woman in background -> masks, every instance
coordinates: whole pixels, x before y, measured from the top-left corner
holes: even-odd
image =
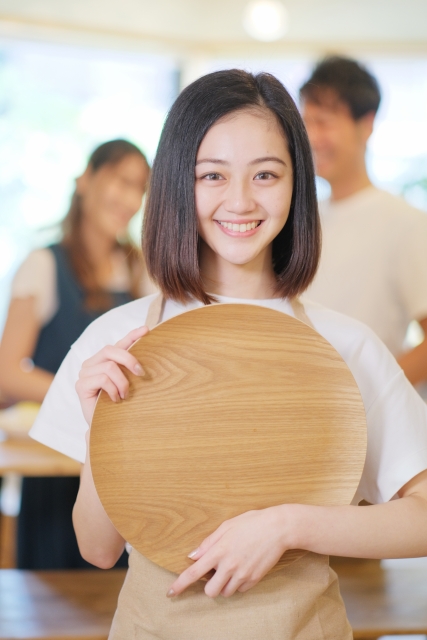
[[[86,170],[77,180],[69,211],[62,224],[63,237],[60,243],[32,252],[20,267],[13,281],[10,305],[0,348],[0,388],[4,395],[14,401],[24,400],[42,402],[54,376],[71,345],[94,319],[108,310],[154,291],[153,286],[147,276],[142,256],[131,243],[127,231],[130,220],[139,209],[147,186],[150,170],[146,158],[136,146],[125,140],[114,140],[101,145],[92,153]],[[23,483],[21,510],[18,522],[18,567],[28,569],[73,568],[87,566],[79,554],[70,516],[79,486],[78,478],[25,478]]]

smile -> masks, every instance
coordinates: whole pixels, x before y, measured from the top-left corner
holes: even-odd
[[[223,221],[215,220],[219,225],[225,229],[235,232],[245,233],[252,230],[256,228],[260,225],[262,221],[253,221],[249,223],[243,223],[241,224]]]

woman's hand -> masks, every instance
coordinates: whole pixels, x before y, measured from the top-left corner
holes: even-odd
[[[193,552],[188,555],[196,562],[183,572],[172,585],[168,593],[169,597],[179,595],[190,585],[200,579],[213,569],[215,573],[205,586],[205,594],[214,598],[220,594],[228,598],[237,591],[245,592],[258,583],[277,562],[287,549],[292,548],[285,540],[290,540],[290,526],[286,526],[292,519],[286,517],[287,508],[294,505],[283,505],[256,511],[250,511],[226,521]]]
[[[92,357],[83,362],[76,388],[80,401],[85,419],[90,424],[99,392],[103,389],[115,403],[116,402],[127,397],[129,386],[128,380],[118,365],[126,367],[132,373],[139,376],[144,374],[143,369],[137,359],[127,351],[137,340],[148,333],[148,328],[144,326],[132,331],[113,346],[106,346]]]

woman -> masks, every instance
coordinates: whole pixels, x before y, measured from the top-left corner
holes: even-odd
[[[13,282],[11,301],[0,348],[0,389],[13,401],[25,400],[42,402],[57,370],[72,344],[92,321],[107,310],[154,290],[149,280],[140,254],[132,245],[127,234],[128,223],[140,208],[150,171],[145,157],[136,146],[125,140],[114,140],[101,145],[92,153],[86,170],[77,180],[69,211],[62,224],[63,236],[60,243],[32,252],[20,267]],[[18,567],[28,569],[73,568],[87,565],[79,554],[71,521],[71,513],[78,488],[78,478],[31,478],[23,482],[21,512],[18,524]]]
[[[177,576],[157,566],[132,549],[129,568],[109,639],[232,640],[349,640],[352,636],[334,574],[328,569],[328,554],[376,558],[427,555],[427,409],[383,344],[366,327],[349,318],[307,302],[304,311],[314,326],[342,355],[358,383],[367,413],[368,453],[355,504],[365,497],[373,506],[318,507],[310,505],[286,504],[244,513],[225,522],[195,549],[188,551],[195,564]],[[213,301],[259,304],[294,316],[292,301],[310,284],[317,267],[320,244],[314,177],[310,148],[298,110],[284,87],[273,76],[233,70],[214,73],[199,79],[183,91],[169,113],[154,165],[144,226],[144,245],[148,268],[165,298],[161,321]],[[143,326],[154,298],[150,296],[110,312],[91,325],[74,345],[50,389],[32,433],[35,438],[84,462],[73,518],[81,552],[87,559],[104,569],[113,565],[126,543],[106,515],[95,490],[85,444],[98,393],[103,388],[114,402],[127,397],[128,385],[122,366],[133,375],[142,375],[142,365],[126,349],[149,330]],[[267,574],[287,549],[307,549],[305,557],[274,573]],[[58,425],[58,417],[65,407],[68,418]],[[214,573],[206,583],[199,580],[213,569]]]

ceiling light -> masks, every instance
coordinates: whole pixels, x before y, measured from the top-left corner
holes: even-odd
[[[244,14],[243,23],[245,29],[250,36],[258,40],[267,42],[277,40],[284,36],[288,29],[288,12],[286,8],[280,0],[252,0],[246,7]]]

